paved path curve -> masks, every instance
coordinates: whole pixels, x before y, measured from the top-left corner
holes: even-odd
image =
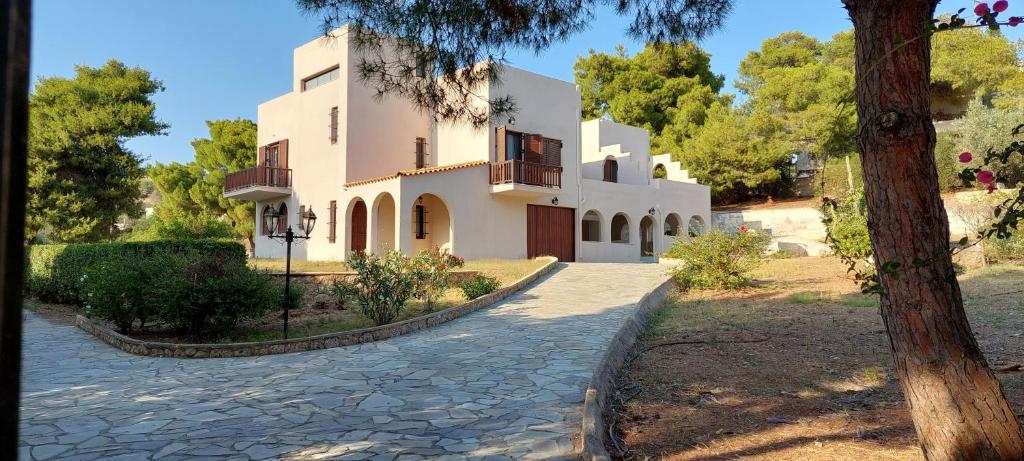
[[[53,325],[31,314],[26,318],[22,399],[21,459],[130,460],[230,459],[245,460],[280,459],[560,459],[572,454],[571,436],[579,430],[579,409],[587,383],[610,338],[643,295],[664,279],[664,268],[655,264],[564,264],[530,288],[492,307],[428,330],[375,343],[317,351],[260,357],[213,359],[142,358],[114,349],[73,327]]]

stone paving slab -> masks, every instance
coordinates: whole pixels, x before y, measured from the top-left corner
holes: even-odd
[[[20,453],[22,460],[196,460],[333,459],[350,460],[572,459],[572,437],[579,429],[581,404],[592,373],[609,341],[643,295],[665,279],[664,266],[653,264],[564,264],[533,286],[491,307],[431,329],[370,344],[274,356],[214,359],[141,358],[110,347],[74,327],[51,324],[29,313],[25,322]]]

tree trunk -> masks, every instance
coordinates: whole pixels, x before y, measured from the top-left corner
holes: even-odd
[[[927,38],[918,39],[934,13],[937,0],[843,0],[855,26],[858,116],[858,144],[861,153],[871,238],[882,289],[881,312],[888,334],[897,372],[925,457],[930,460],[1024,460],[1024,441],[1019,424],[1002,391],[1001,384],[990,369],[975,340],[964,311],[961,294],[950,258],[948,221],[940,197],[934,157],[935,133],[930,111],[930,44]],[[890,261],[902,265],[896,275],[886,275],[880,268]],[[914,258],[930,261],[918,268]],[[903,49],[893,51],[901,42],[910,42]]]

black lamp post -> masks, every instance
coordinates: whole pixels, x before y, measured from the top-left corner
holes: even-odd
[[[312,210],[300,212],[300,230],[305,234],[301,236],[294,233],[290,224],[284,234],[276,234],[279,225],[280,215],[276,210],[271,209],[269,213],[264,216],[264,224],[271,232],[268,238],[283,239],[286,243],[286,278],[283,305],[284,318],[283,329],[284,340],[288,338],[288,326],[290,302],[290,264],[292,243],[297,239],[309,239],[315,225],[316,215]]]

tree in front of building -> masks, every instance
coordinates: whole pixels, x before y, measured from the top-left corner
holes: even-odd
[[[30,98],[30,118],[28,188],[26,238],[32,241],[44,231],[49,242],[91,242],[111,239],[115,223],[122,214],[137,219],[142,213],[140,182],[144,175],[140,156],[125,147],[126,140],[141,136],[163,134],[168,125],[157,120],[152,96],[163,90],[162,82],[152,78],[148,71],[112,60],[100,67],[76,66],[74,78],[44,77],[38,81]]]

